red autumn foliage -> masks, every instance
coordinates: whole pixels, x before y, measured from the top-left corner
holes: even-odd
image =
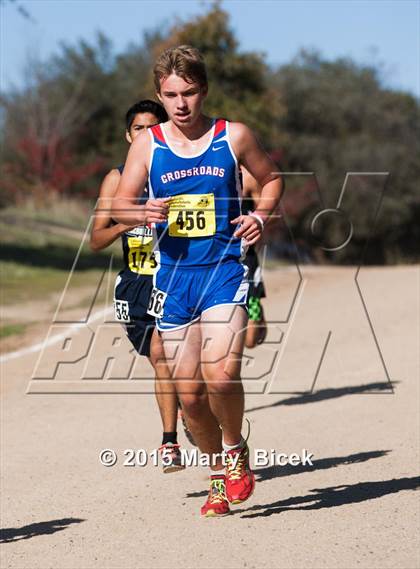
[[[64,194],[69,191],[72,187],[100,171],[104,168],[104,160],[100,157],[89,163],[75,166],[77,159],[66,142],[53,135],[49,139],[47,144],[41,143],[32,132],[18,140],[16,144],[16,150],[20,156],[22,165],[18,173],[15,168],[15,174],[20,173],[24,178],[41,182],[48,188]]]

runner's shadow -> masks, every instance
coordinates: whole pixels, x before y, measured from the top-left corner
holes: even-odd
[[[398,382],[379,382],[355,386],[336,388],[330,388],[318,390],[312,393],[302,394],[275,402],[271,404],[251,408],[245,410],[245,413],[249,413],[273,407],[295,405],[311,403],[332,399],[354,394],[368,393],[382,393],[387,392],[392,393],[393,386],[395,386]]]
[[[382,497],[391,494],[406,490],[415,490],[420,488],[420,477],[394,479],[385,481],[363,482],[352,485],[344,485],[310,490],[315,493],[304,496],[294,497],[267,504],[251,506],[249,509],[237,511],[236,513],[243,513],[242,518],[251,518],[271,516],[271,515],[294,510],[314,510],[337,507],[345,505],[363,502]],[[262,512],[254,513],[244,513],[256,510],[263,510]]]
[[[86,520],[78,518],[64,518],[57,520],[52,520],[45,522],[34,523],[18,528],[8,528],[0,529],[0,543],[5,543],[19,541],[25,539],[29,539],[40,535],[51,534],[66,529],[71,524],[80,523]]]
[[[332,468],[339,466],[364,462],[373,458],[378,458],[386,455],[392,451],[386,450],[376,451],[363,452],[341,457],[335,457],[313,460],[313,466],[301,465],[293,466],[289,465],[283,466],[277,466],[277,465],[260,468],[254,470],[257,482],[268,480],[278,477],[282,477],[307,472]],[[186,498],[193,498],[204,497],[208,494],[208,490],[196,492],[191,492],[186,494]]]
[[[208,495],[208,490],[209,489],[205,490],[194,492],[187,493],[186,496],[188,498],[193,498],[204,497]]]
[[[345,456],[320,459],[313,459],[313,466],[307,465],[301,465],[293,466],[288,464],[284,466],[280,466],[276,465],[255,469],[254,472],[257,481],[269,480],[278,477],[289,476],[306,472],[311,472],[317,470],[321,470],[338,467],[338,466],[343,465],[354,464],[364,462],[371,459],[386,456],[391,450],[382,450],[380,451],[376,451],[362,452]]]

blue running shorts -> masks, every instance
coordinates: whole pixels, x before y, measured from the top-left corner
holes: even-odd
[[[213,307],[223,305],[240,305],[246,307],[249,285],[247,278],[248,269],[235,260],[228,260],[217,265],[206,267],[182,268],[162,265],[154,277],[154,286],[149,307],[149,313],[157,318],[156,324],[159,331],[169,331],[183,328],[200,318],[202,313]]]

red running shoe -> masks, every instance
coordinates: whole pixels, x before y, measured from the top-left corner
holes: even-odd
[[[230,450],[226,452],[226,460],[227,464],[226,475],[226,495],[229,502],[233,504],[240,504],[249,498],[253,493],[255,486],[255,477],[249,465],[249,449],[246,443],[242,448]]]
[[[211,476],[209,494],[206,502],[201,509],[201,515],[207,517],[220,517],[230,514],[229,503],[226,496],[226,489],[225,478],[224,474],[219,476]]]

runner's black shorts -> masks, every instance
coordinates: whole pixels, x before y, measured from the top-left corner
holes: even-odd
[[[248,281],[250,286],[248,296],[248,298],[254,297],[260,299],[266,297],[265,287],[262,278],[262,273],[257,254],[255,250],[254,246],[250,246],[247,251],[245,259],[242,263],[247,266],[249,270],[248,275]]]
[[[139,354],[149,357],[150,353],[151,338],[155,327],[155,318],[147,313],[151,293],[153,286],[153,277],[148,275],[139,275],[127,269],[125,269],[118,274],[115,285],[114,299],[115,319],[124,325],[128,337],[134,347]]]

